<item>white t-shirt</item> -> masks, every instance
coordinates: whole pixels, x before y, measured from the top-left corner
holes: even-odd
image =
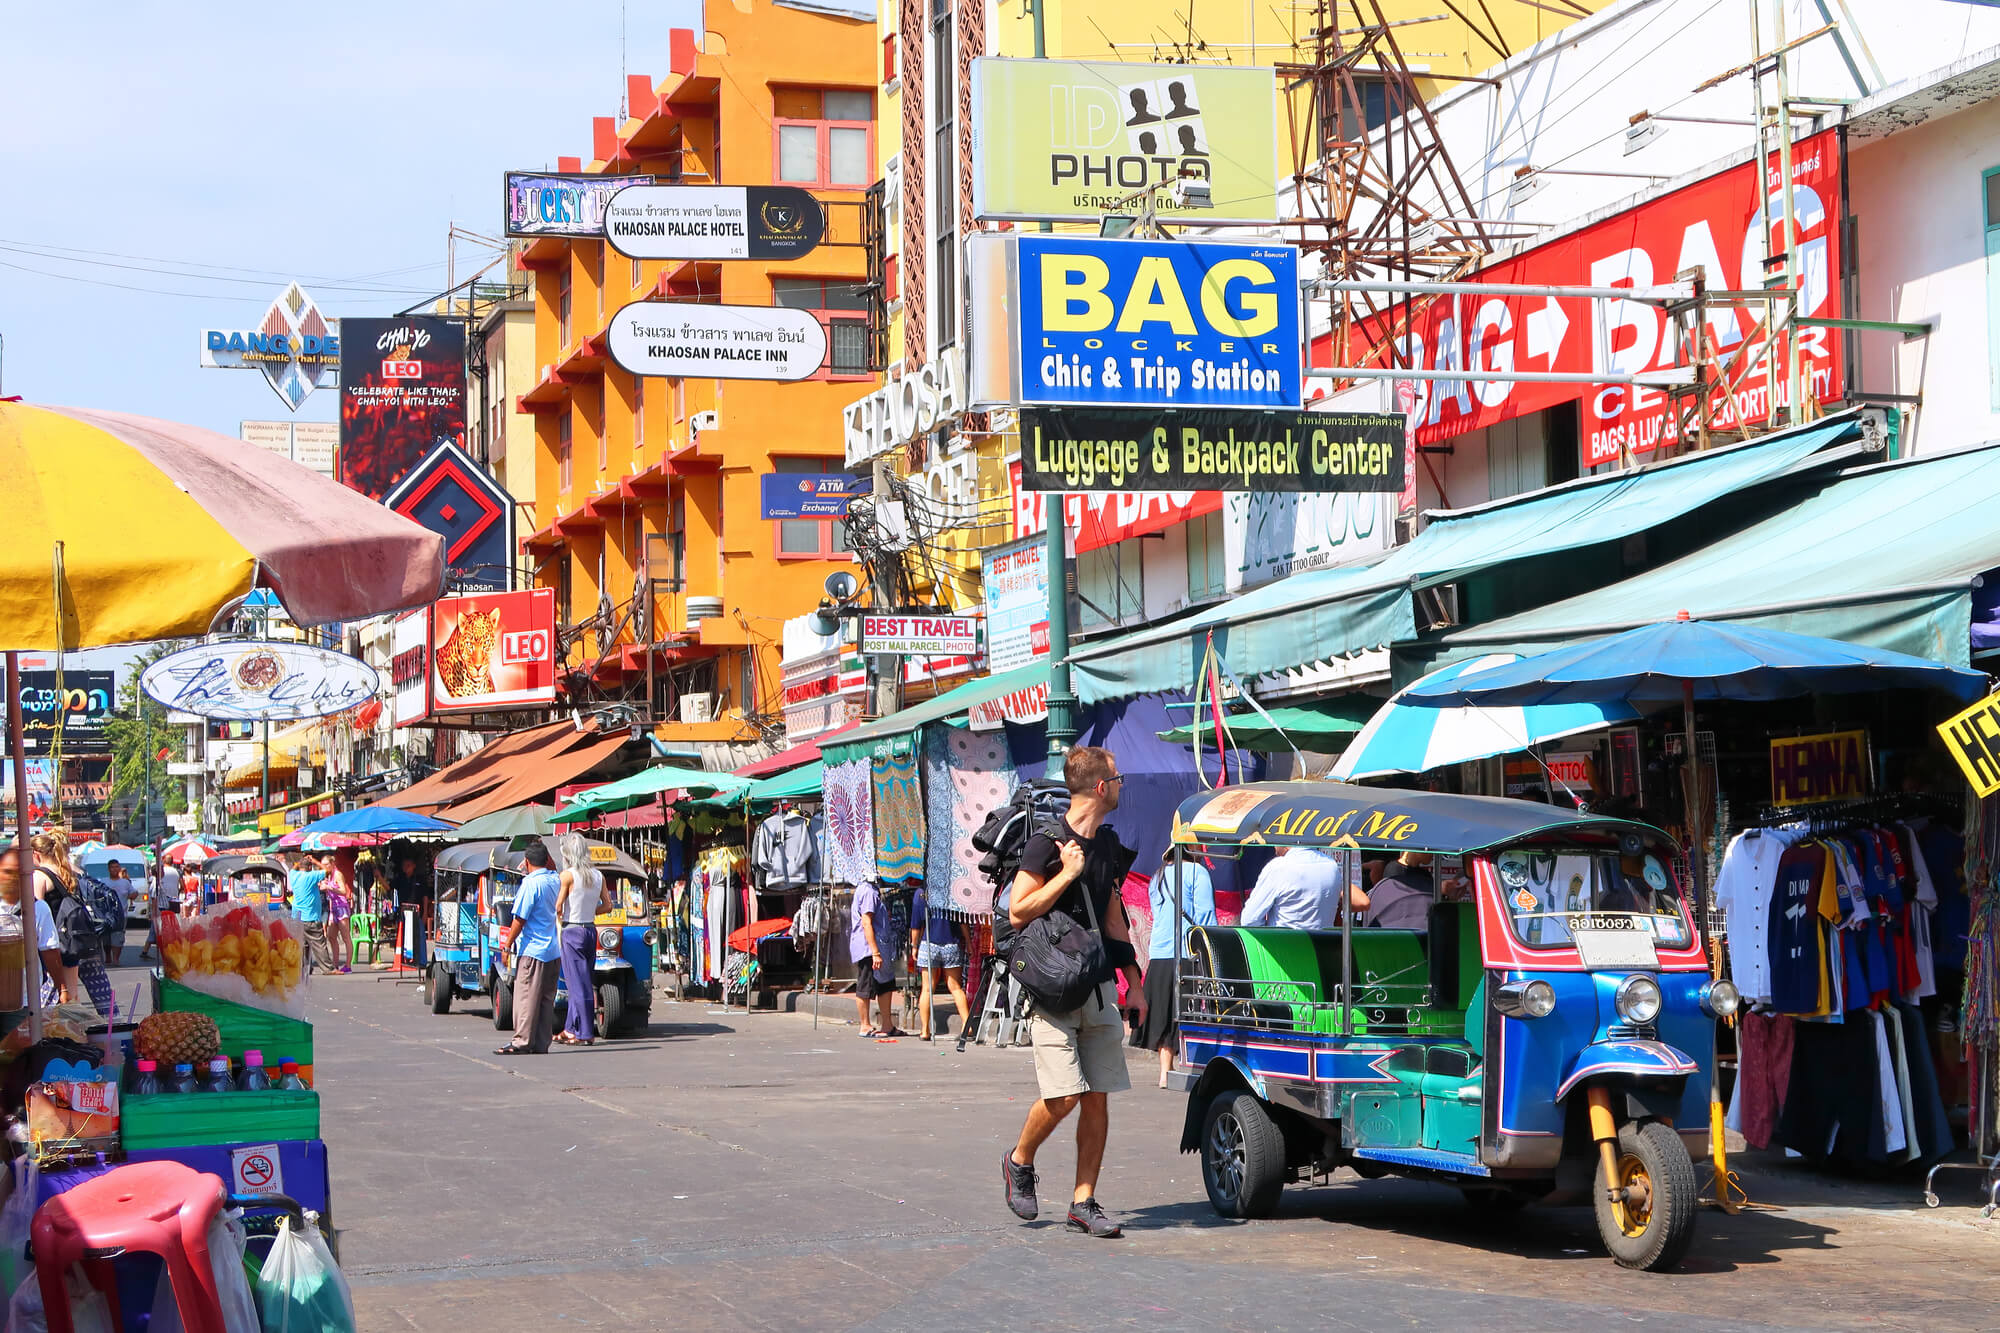
[[[34,899],[37,941],[36,946],[39,951],[59,950],[60,945],[52,913],[47,904],[39,899]],[[0,922],[13,926],[16,930],[20,929],[21,913],[19,904],[0,903]]]

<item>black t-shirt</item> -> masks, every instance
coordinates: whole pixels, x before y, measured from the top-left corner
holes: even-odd
[[[1062,871],[1061,842],[1076,841],[1084,847],[1085,864],[1081,875],[1054,904],[1088,928],[1093,922],[1086,909],[1083,895],[1087,890],[1100,936],[1114,909],[1122,911],[1122,903],[1115,896],[1132,857],[1109,827],[1101,827],[1093,838],[1085,839],[1064,820],[1055,836],[1039,831],[1032,834],[1023,849],[1019,868],[1046,883]],[[1134,963],[1137,957],[1130,945],[1105,937],[1108,962],[1113,968]]]

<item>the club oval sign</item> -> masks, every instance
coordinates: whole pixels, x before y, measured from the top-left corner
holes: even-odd
[[[634,375],[785,381],[803,380],[820,370],[827,348],[826,331],[812,312],[792,308],[669,302],[641,302],[626,305],[613,316],[608,331],[608,347],[614,363]]]
[[[357,659],[301,643],[238,640],[196,645],[173,653],[147,666],[139,684],[146,695],[170,709],[216,720],[278,721],[310,719],[337,713],[379,697],[383,685],[376,669]]]

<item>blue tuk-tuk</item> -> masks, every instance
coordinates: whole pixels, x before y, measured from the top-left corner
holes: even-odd
[[[464,843],[446,847],[433,860],[434,905],[425,981],[425,996],[435,1014],[447,1014],[454,998],[470,998],[488,992],[492,971],[486,927],[490,878],[497,861],[505,857],[508,845],[504,839]]]
[[[651,922],[646,872],[630,857],[612,844],[591,840],[586,843],[593,866],[603,874],[612,897],[611,909],[599,913],[594,923],[596,951],[593,966],[600,1030],[608,1036],[635,1035],[645,1029],[651,1005],[656,931]],[[506,851],[496,854],[490,876],[482,934],[485,986],[493,996],[493,1018],[496,1029],[512,1029],[512,959],[502,957],[498,945],[512,917],[512,900],[527,869],[524,852]],[[558,984],[557,1004],[566,1005],[569,999],[566,981]]]
[[[1605,1246],[1622,1266],[1652,1270],[1677,1264],[1691,1240],[1698,1193],[1692,1156],[1708,1152],[1716,1019],[1738,1008],[1735,987],[1712,976],[1675,869],[1676,846],[1654,827],[1515,800],[1309,782],[1253,784],[1195,795],[1176,812],[1168,876],[1194,856],[1240,860],[1246,887],[1267,853],[1331,856],[1341,871],[1337,930],[1224,927],[1193,928],[1176,988],[1185,1062],[1173,1083],[1189,1093],[1181,1150],[1199,1153],[1211,1206],[1227,1217],[1269,1216],[1284,1186],[1348,1166],[1369,1179],[1393,1173],[1457,1184],[1476,1207],[1591,1200]],[[1414,930],[1365,927],[1347,886],[1363,884],[1363,864],[1409,852],[1433,854],[1439,889]]]

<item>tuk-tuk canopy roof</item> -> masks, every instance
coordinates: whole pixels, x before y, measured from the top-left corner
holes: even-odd
[[[452,845],[437,853],[433,860],[433,870],[476,875],[490,868],[497,858],[503,857],[509,844],[507,840],[485,840]]]
[[[260,853],[246,854],[226,854],[210,858],[201,867],[202,873],[212,877],[226,878],[249,872],[268,872],[282,877],[285,873],[285,867],[274,858]]]
[[[643,879],[646,873],[636,861],[620,849],[611,844],[592,839],[587,841],[593,867],[607,875]],[[494,857],[495,863],[512,875],[523,875],[527,870],[524,851],[506,851],[507,844],[499,844],[500,850]],[[557,868],[553,863],[551,869]]]
[[[1556,840],[1568,834],[1616,835],[1636,831],[1652,842],[1667,842],[1666,835],[1647,825],[1515,799],[1378,788],[1318,781],[1253,783],[1196,794],[1184,801],[1176,812],[1171,841],[1181,845],[1348,845],[1385,852],[1421,851],[1447,853],[1482,850],[1531,839]]]

